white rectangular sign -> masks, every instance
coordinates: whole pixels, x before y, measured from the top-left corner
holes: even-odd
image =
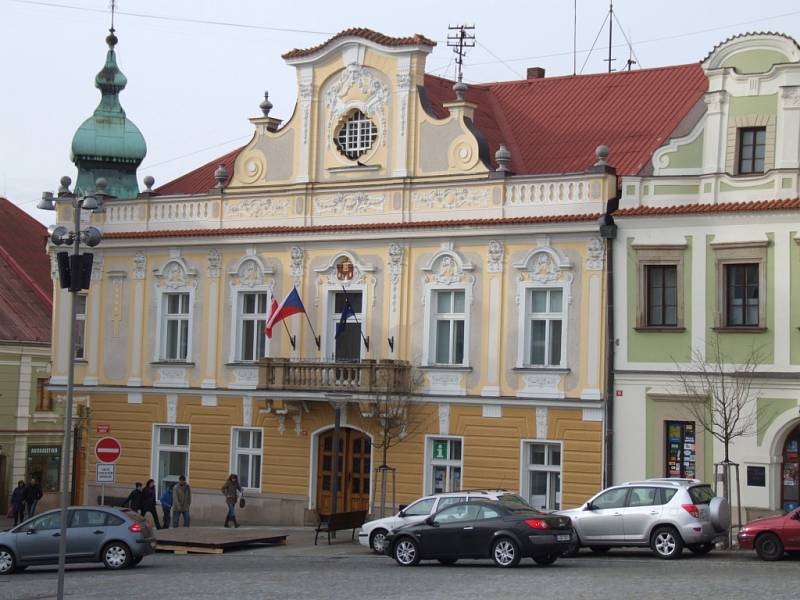
[[[96,483],[115,483],[115,464],[96,463]]]

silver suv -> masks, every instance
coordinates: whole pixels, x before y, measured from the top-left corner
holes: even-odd
[[[706,554],[712,550],[716,542],[726,537],[730,524],[730,509],[726,500],[715,496],[711,486],[694,479],[651,479],[620,484],[602,491],[578,508],[560,511],[556,514],[570,517],[578,537],[578,544],[572,551],[573,555],[582,547],[588,547],[599,555],[614,547],[630,546],[637,547],[650,547],[656,556],[670,560],[680,556],[685,545],[696,554]]]

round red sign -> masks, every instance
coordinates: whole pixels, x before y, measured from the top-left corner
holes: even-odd
[[[97,441],[95,448],[95,453],[98,460],[103,463],[115,463],[119,458],[121,454],[121,445],[118,440],[112,437],[104,437]]]

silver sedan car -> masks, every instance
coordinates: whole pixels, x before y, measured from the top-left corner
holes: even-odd
[[[67,563],[103,562],[108,569],[121,569],[139,564],[144,556],[155,552],[156,538],[144,519],[136,513],[128,510],[96,506],[69,507],[66,550]],[[0,575],[12,573],[34,565],[52,565],[58,563],[61,517],[61,509],[55,509],[35,516],[12,529],[0,533]]]

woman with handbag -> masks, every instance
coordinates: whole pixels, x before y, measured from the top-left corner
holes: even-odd
[[[228,507],[228,511],[225,521],[224,527],[228,527],[229,522],[232,522],[235,528],[239,527],[235,514],[235,510],[238,499],[242,508],[245,502],[243,497],[239,498],[240,495],[243,495],[243,491],[236,474],[231,474],[222,487],[222,492],[225,496],[225,500]]]

